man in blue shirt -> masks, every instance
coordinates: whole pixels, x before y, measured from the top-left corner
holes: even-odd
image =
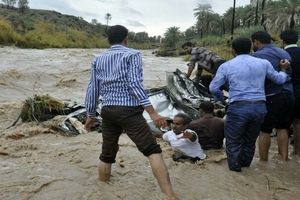
[[[266,109],[265,100],[266,100],[264,87],[265,79],[267,78],[279,84],[283,84],[287,78],[287,74],[283,72],[278,72],[274,70],[271,64],[266,60],[260,59],[249,55],[251,47],[251,41],[246,38],[238,38],[232,41],[232,50],[235,57],[221,65],[211,83],[209,88],[211,92],[216,98],[217,101],[223,101],[223,94],[220,88],[227,82],[229,86],[229,104],[225,123],[224,132],[226,140],[226,150],[229,168],[230,170],[240,172],[242,167],[249,167],[252,161],[255,151],[255,143],[259,133],[261,124],[267,111]],[[287,65],[283,63],[282,71],[285,71]]]
[[[96,57],[92,64],[91,71],[91,78],[87,89],[86,98],[87,119],[85,125],[86,130],[90,130],[94,122],[94,118],[96,114],[97,103],[100,96],[102,97],[102,108],[101,112],[102,122],[102,139],[103,137],[102,151],[100,155],[99,171],[99,179],[102,181],[109,181],[111,173],[111,164],[115,162],[116,155],[119,148],[118,141],[121,134],[125,131],[129,137],[136,145],[139,151],[143,153],[149,159],[153,173],[156,178],[163,193],[167,195],[169,199],[177,199],[173,191],[168,172],[161,154],[161,149],[147,124],[142,114],[145,109],[157,127],[165,127],[167,123],[164,117],[160,116],[153,108],[143,87],[143,75],[141,55],[138,51],[126,47],[128,38],[128,30],[123,26],[117,25],[111,27],[108,31],[108,40],[111,46],[108,50]]]
[[[270,146],[271,142],[270,135],[273,129],[276,128],[277,136],[278,150],[281,157],[284,161],[288,160],[288,131],[290,127],[291,123],[291,117],[294,103],[293,90],[292,82],[289,80],[282,85],[277,84],[270,81],[271,80],[266,80],[265,86],[266,98],[266,104],[268,112],[261,127],[261,132],[259,136],[259,150],[260,160],[264,161],[268,161],[268,153]],[[268,60],[276,71],[280,71],[279,62],[283,59],[292,60],[288,53],[284,50],[280,48],[274,46],[271,42],[271,36],[267,32],[259,31],[252,34],[251,38],[253,43],[253,48],[255,52],[252,55],[256,57]],[[287,70],[287,73],[290,77],[292,71],[290,66]]]
[[[293,124],[294,146],[294,154],[299,155],[300,155],[300,47],[297,46],[298,38],[298,34],[299,33],[294,30],[285,30],[287,31],[283,31],[280,35],[284,49],[289,53],[292,59],[291,65],[292,69],[292,80],[294,92],[295,102],[293,117]]]

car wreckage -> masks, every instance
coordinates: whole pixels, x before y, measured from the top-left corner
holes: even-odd
[[[225,112],[225,105],[215,102],[213,96],[209,92],[208,88],[201,84],[202,83],[197,83],[190,79],[186,77],[184,73],[177,69],[175,72],[166,72],[166,86],[146,90],[150,101],[157,112],[162,116],[167,117],[169,123],[177,113],[185,113],[193,119],[199,118],[199,107],[202,102],[207,101],[212,101],[215,105],[216,114],[221,117],[223,117]],[[77,135],[81,133],[80,129],[75,125],[74,121],[79,122],[83,125],[86,119],[86,110],[84,105],[74,105],[71,110],[74,112],[69,113],[63,121],[59,125],[58,129],[68,135]],[[101,132],[101,119],[100,115],[101,109],[101,99],[99,99],[99,105],[97,111],[96,122],[92,130],[95,131]],[[164,129],[160,129],[156,128],[153,122],[146,111],[143,114],[149,126],[153,132],[163,132],[168,131]]]

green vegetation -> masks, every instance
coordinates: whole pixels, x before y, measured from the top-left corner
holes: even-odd
[[[198,4],[194,10],[194,14],[196,21],[194,25],[183,32],[178,31],[178,29],[174,32],[174,27],[170,27],[164,35],[162,48],[157,51],[159,55],[171,55],[175,56],[183,53],[179,50],[182,44],[187,41],[191,41],[198,46],[206,47],[214,51],[225,58],[231,58],[230,47],[231,40],[238,37],[250,37],[252,33],[261,30],[268,31],[277,41],[279,44],[279,35],[283,30],[290,29],[296,29],[299,33],[300,29],[300,0],[258,0],[249,5],[228,9],[222,16],[214,12],[210,4]],[[235,17],[233,19],[233,13]]]
[[[203,46],[220,51],[228,48],[232,39],[238,37],[249,37],[254,32],[258,30],[265,30],[272,34],[273,38],[277,38],[281,31],[290,28],[300,31],[300,0],[257,0],[248,5],[229,9],[222,15],[214,13],[210,4],[198,4],[194,10],[195,21],[194,25],[183,32],[179,31],[179,27],[170,27],[164,34],[164,39],[160,36],[149,37],[147,32],[129,32],[129,46],[134,48],[143,49],[149,49],[158,48],[157,54],[163,56],[175,56],[182,55],[181,45],[187,41],[191,41],[198,46]],[[107,48],[109,45],[106,40],[106,33],[109,23],[113,16],[109,13],[102,13],[107,23],[102,25],[95,18],[89,24],[81,17],[66,15],[53,11],[30,9],[28,6],[28,0],[1,0],[5,4],[0,4],[0,45],[13,45],[25,48]],[[224,54],[225,58],[229,57],[227,49]],[[14,7],[17,3],[18,8]]]
[[[22,10],[12,7],[8,7],[1,4],[0,11],[0,44],[7,45],[13,45],[24,48],[94,48],[107,47],[109,46],[104,36],[105,26],[98,24],[94,25],[90,24],[79,17],[64,15],[54,11],[38,10],[32,10],[27,8],[23,1],[21,1]]]
[[[106,32],[108,25],[108,23],[112,16],[108,12],[105,16],[107,24],[103,25],[97,22],[94,18],[91,23],[86,22],[80,17],[66,15],[53,11],[30,9],[28,7],[28,1],[24,0],[18,0],[19,8],[12,7],[16,2],[16,1],[9,4],[0,4],[0,45],[12,45],[24,48],[105,48],[109,47],[106,37]],[[130,42],[129,46],[135,48],[144,49],[157,48],[157,45],[160,38],[153,37],[149,37],[147,33],[143,32],[138,33],[130,32]]]

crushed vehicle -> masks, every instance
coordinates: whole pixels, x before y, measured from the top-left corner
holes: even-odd
[[[161,116],[166,116],[170,121],[177,113],[185,113],[193,119],[199,118],[199,107],[201,102],[208,101],[214,102],[215,106],[217,115],[221,117],[224,116],[225,110],[225,105],[215,102],[213,96],[209,93],[208,88],[199,83],[196,83],[190,79],[186,77],[184,73],[177,69],[175,72],[167,72],[166,84],[167,85],[159,88],[153,88],[146,91],[152,104],[154,108]],[[63,122],[59,124],[59,129],[64,132],[70,135],[77,135],[81,133],[74,124],[74,118],[81,122],[83,124],[85,123],[86,115],[86,111],[84,105],[78,105],[72,108],[77,110],[75,111],[67,115],[67,116]],[[99,99],[99,104],[97,112],[97,122],[91,130],[98,130],[98,132],[101,132],[101,119],[100,115],[101,109],[101,99]],[[153,122],[149,116],[145,111],[144,116],[153,132],[164,132],[168,130],[160,129],[156,128]]]
[[[225,105],[216,103],[212,95],[209,93],[208,88],[200,83],[197,83],[186,77],[184,73],[177,69],[175,72],[170,72],[166,73],[166,86],[146,90],[150,100],[155,110],[162,116],[166,117],[168,122],[171,122],[174,116],[179,113],[185,113],[193,119],[199,118],[199,107],[202,102],[207,101],[214,102],[216,110],[217,115],[221,117],[225,114]],[[56,125],[55,129],[67,136],[75,136],[86,132],[84,126],[86,119],[86,110],[84,104],[80,104],[67,102],[63,102],[47,95],[41,96],[36,95],[32,98],[28,98],[24,103],[21,113],[16,121],[9,128],[14,126],[20,118],[24,122],[34,121],[38,123],[51,119],[57,116],[62,116],[62,120]],[[100,115],[101,111],[101,100],[100,98],[96,116],[96,122],[91,130],[101,132],[101,124],[102,120]],[[149,126],[153,132],[162,132],[169,131],[166,129],[158,129],[156,127],[146,111],[143,114]]]

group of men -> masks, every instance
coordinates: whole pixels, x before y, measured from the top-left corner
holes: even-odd
[[[224,131],[224,120],[221,118],[215,116],[214,111],[214,103],[207,101],[201,103],[199,109],[200,115],[199,119],[192,120],[188,115],[183,113],[179,113],[175,115],[171,125],[172,129],[164,134],[157,134],[158,137],[162,137],[165,141],[169,142],[171,146],[175,151],[173,158],[174,161],[189,161],[193,163],[199,160],[204,160],[206,156],[203,150],[212,149],[220,149],[223,147]]]
[[[215,74],[209,88],[218,101],[223,101],[222,86],[227,85],[229,94],[227,114],[225,127],[226,149],[228,160],[229,168],[234,171],[241,171],[241,167],[249,167],[255,151],[255,143],[258,136],[260,137],[258,141],[260,160],[264,161],[268,161],[268,154],[271,142],[270,135],[275,130],[277,135],[278,149],[279,154],[284,161],[288,161],[289,131],[292,123],[294,139],[294,153],[299,155],[300,137],[299,110],[300,49],[297,45],[298,37],[298,33],[293,30],[282,31],[280,36],[282,43],[284,49],[276,47],[272,42],[272,38],[267,32],[259,31],[252,34],[251,39],[243,38],[238,38],[232,42],[232,47],[234,58],[220,65],[218,64],[224,61],[214,53],[202,47],[194,47],[192,43],[187,42],[181,46],[186,52],[191,54],[191,58],[187,75],[189,76],[197,63],[198,65],[197,79],[201,81],[201,75],[202,69]],[[251,45],[253,48],[254,53],[251,53]]]
[[[102,107],[101,111],[102,123],[102,134],[103,140],[98,171],[100,180],[105,182],[110,180],[111,166],[115,161],[119,147],[118,142],[120,136],[124,131],[136,145],[139,151],[148,158],[154,175],[158,182],[162,192],[170,199],[178,199],[172,187],[167,169],[161,154],[162,150],[150,130],[142,114],[145,109],[158,128],[167,126],[166,118],[156,112],[148,98],[142,83],[143,77],[142,62],[140,52],[133,49],[127,48],[128,36],[128,30],[124,26],[116,25],[108,29],[108,40],[111,46],[108,50],[96,57],[92,63],[91,76],[86,95],[86,101],[87,119],[84,127],[89,131],[95,120],[96,110],[99,97],[102,96]],[[275,63],[249,55],[251,48],[251,40],[244,38],[239,38],[233,41],[232,47],[235,58],[227,62],[214,55],[206,65],[211,67],[215,75],[209,89],[221,102],[223,97],[221,88],[225,83],[229,83],[229,105],[225,124],[226,150],[228,157],[229,169],[236,171],[241,171],[241,167],[249,167],[255,151],[255,142],[268,109],[278,111],[277,104],[272,108],[272,101],[284,102],[287,111],[292,99],[288,92],[291,92],[289,70],[289,62],[284,59],[292,60],[285,51],[280,51],[271,45],[258,46],[261,39],[253,36],[252,41],[259,48],[254,56],[265,58],[266,54],[276,50],[273,54],[279,56]],[[190,121],[183,116],[179,115],[175,116],[173,123],[173,132],[163,136],[166,140],[187,139],[192,143],[197,144],[198,137],[196,133],[198,124],[207,122],[213,116],[209,114],[198,121],[190,123],[190,127],[179,125]],[[271,119],[272,123],[266,123],[264,127],[261,142],[267,150],[268,137],[263,138],[263,133],[269,133],[272,128],[285,129],[287,124],[280,120],[280,126]],[[276,83],[276,90],[271,86],[270,96],[266,100],[265,85],[265,77]],[[284,156],[286,141],[281,140],[283,144],[279,148]],[[199,154],[191,155],[197,159],[205,158],[205,154]],[[277,86],[281,88],[283,92],[277,93]],[[282,72],[276,72],[279,65]],[[263,49],[270,46],[270,51]],[[292,66],[298,64],[291,62]],[[194,148],[199,150],[198,145]]]

